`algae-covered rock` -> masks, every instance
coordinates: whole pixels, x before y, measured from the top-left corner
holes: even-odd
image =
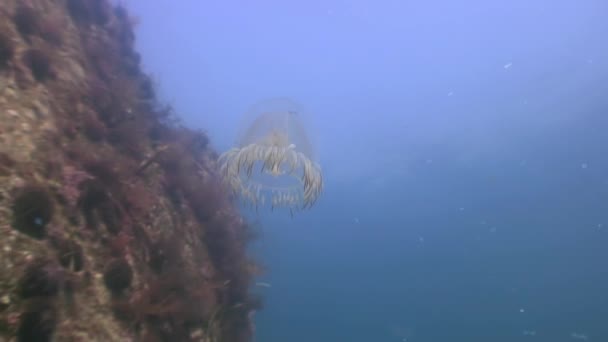
[[[210,150],[205,134],[182,127],[172,110],[155,100],[152,82],[140,69],[140,57],[133,47],[135,37],[127,10],[104,0],[4,0],[0,5],[0,341],[247,341],[252,338],[250,315],[260,303],[249,295],[249,287],[255,267],[245,251],[251,233],[216,176],[216,154]]]

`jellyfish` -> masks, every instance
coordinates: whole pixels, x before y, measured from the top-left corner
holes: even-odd
[[[282,98],[263,101],[253,106],[247,114],[250,120],[241,133],[236,146],[221,155],[218,160],[219,169],[225,183],[234,194],[255,208],[269,206],[273,209],[283,207],[291,211],[312,208],[323,190],[323,180],[320,166],[314,159],[313,150],[304,126],[301,107],[289,99]]]

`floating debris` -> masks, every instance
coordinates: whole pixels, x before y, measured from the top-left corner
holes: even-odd
[[[570,334],[570,337],[574,338],[572,339],[587,341],[589,339],[587,335],[582,333],[581,333],[574,332]]]

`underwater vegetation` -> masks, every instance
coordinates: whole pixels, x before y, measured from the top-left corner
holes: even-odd
[[[14,43],[10,37],[4,33],[0,33],[0,70],[1,70],[7,67],[9,62],[13,57],[15,52],[15,48]]]
[[[153,80],[140,69],[141,58],[134,48],[133,19],[124,7],[105,0],[7,0],[0,3],[0,150],[0,261],[0,340],[33,341],[171,341],[244,342],[252,340],[252,313],[261,308],[261,300],[250,293],[251,282],[259,269],[246,252],[253,235],[249,224],[241,217],[218,172],[217,155],[211,148],[206,133],[184,127],[172,109],[156,100]]]
[[[239,139],[238,146],[231,149],[220,156],[218,161],[221,175],[231,191],[254,207],[269,205],[273,209],[279,207],[287,207],[290,211],[311,208],[315,203],[323,190],[323,180],[320,166],[314,162],[312,147],[301,119],[301,106],[288,99],[279,98],[261,102],[252,107],[248,115],[253,118]]]

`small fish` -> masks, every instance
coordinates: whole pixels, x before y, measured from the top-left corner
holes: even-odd
[[[510,62],[506,64],[502,67],[505,69],[509,69],[512,65],[514,63]]]
[[[536,331],[534,331],[524,330],[523,333],[524,336],[536,336]]]
[[[271,286],[271,284],[270,283],[262,282],[256,282],[256,284],[255,285],[259,287],[263,287],[270,288]]]

